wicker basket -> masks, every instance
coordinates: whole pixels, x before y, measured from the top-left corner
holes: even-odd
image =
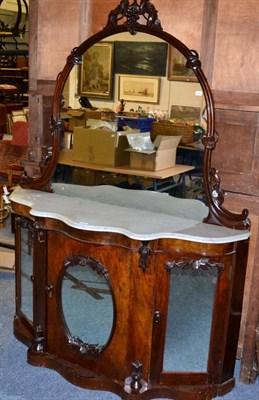
[[[182,138],[180,142],[182,144],[187,144],[193,142],[194,138],[193,128],[193,124],[183,123],[174,123],[167,121],[164,121],[160,122],[153,122],[152,127],[151,134],[151,138],[154,142],[155,138],[159,135],[170,136],[182,135]]]

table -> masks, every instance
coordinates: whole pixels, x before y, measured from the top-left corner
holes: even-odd
[[[183,194],[185,194],[185,174],[195,168],[194,166],[184,165],[175,165],[174,167],[165,169],[158,171],[148,171],[133,169],[128,165],[118,166],[120,167],[114,167],[103,165],[87,163],[79,161],[73,159],[73,150],[69,149],[65,149],[60,152],[58,164],[65,165],[69,167],[76,167],[90,169],[92,170],[109,172],[118,174],[122,174],[130,176],[140,185],[143,190],[152,190],[156,191],[163,192],[173,189],[177,187],[182,186]],[[152,185],[145,186],[141,180],[141,178],[150,178],[154,180]],[[66,182],[68,179],[69,174],[70,176],[71,169],[66,172]],[[173,177],[180,176],[179,181],[178,179],[177,183]]]
[[[177,149],[177,154],[176,158],[177,162],[178,162],[184,165],[190,165],[194,166],[194,170],[189,174],[191,179],[194,176],[198,177],[202,177],[203,167],[203,148],[198,147],[194,145],[188,144],[190,145],[179,145]]]

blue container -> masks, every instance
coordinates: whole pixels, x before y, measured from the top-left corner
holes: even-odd
[[[139,118],[122,117],[118,118],[118,128],[122,128],[124,126],[129,126],[133,129],[140,129],[141,132],[151,132],[152,126],[152,122],[156,121],[156,119],[154,118]]]

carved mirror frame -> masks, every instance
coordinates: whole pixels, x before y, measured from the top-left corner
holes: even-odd
[[[164,31],[158,18],[158,12],[149,0],[134,0],[130,5],[130,1],[122,0],[118,6],[109,13],[108,21],[104,29],[90,37],[77,47],[72,50],[62,71],[58,76],[54,93],[53,112],[50,123],[50,127],[53,138],[53,146],[47,150],[47,154],[42,161],[42,177],[35,179],[26,176],[20,186],[40,190],[51,190],[51,180],[55,170],[58,160],[60,148],[60,140],[64,127],[60,114],[63,101],[62,93],[69,74],[73,67],[82,63],[82,55],[94,44],[112,35],[124,32],[128,32],[133,35],[141,32],[155,36],[163,40],[180,51],[187,60],[186,67],[191,68],[195,74],[201,86],[206,104],[206,116],[207,128],[206,133],[203,139],[204,150],[203,171],[203,179],[209,212],[204,222],[217,225],[222,225],[231,228],[240,230],[249,228],[250,224],[248,217],[248,210],[244,209],[241,214],[234,214],[225,209],[223,205],[224,199],[224,192],[221,187],[220,178],[216,169],[212,167],[211,163],[212,153],[218,140],[218,135],[215,129],[215,118],[213,98],[211,90],[206,78],[202,70],[198,53],[194,50],[189,49],[187,46],[175,37]]]

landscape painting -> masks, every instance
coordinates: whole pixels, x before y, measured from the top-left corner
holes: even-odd
[[[166,76],[167,56],[168,43],[152,42],[141,42],[115,41],[115,73],[133,75],[156,76]]]
[[[158,104],[159,100],[160,78],[156,77],[133,76],[123,75],[119,75],[119,89],[118,98],[125,101],[138,102]]]

